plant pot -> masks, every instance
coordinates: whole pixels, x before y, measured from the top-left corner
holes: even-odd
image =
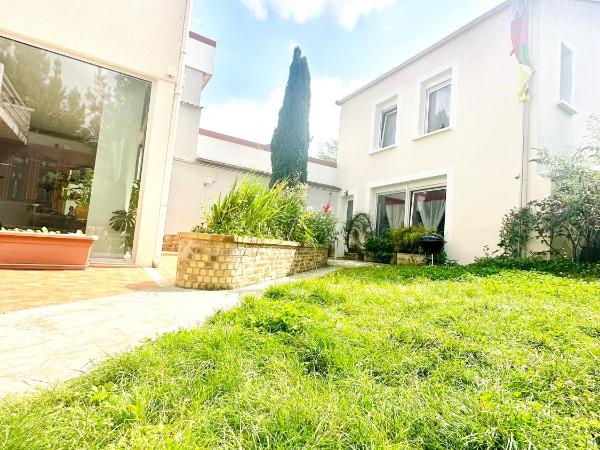
[[[399,265],[408,265],[423,264],[426,262],[426,258],[424,255],[404,253],[396,253],[393,263]]]
[[[80,219],[87,219],[88,213],[88,207],[86,206],[78,206],[74,208],[74,209],[76,216]]]
[[[0,231],[0,268],[5,269],[61,270],[68,269],[81,270],[88,267],[91,247],[97,236],[36,233]]]

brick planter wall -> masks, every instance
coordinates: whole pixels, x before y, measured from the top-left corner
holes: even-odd
[[[325,266],[328,258],[328,248],[324,246],[305,246],[295,242],[200,233],[185,232],[178,234],[179,240],[176,281],[177,286],[188,288],[211,290],[233,289]]]
[[[178,251],[178,236],[176,235],[165,234],[163,238],[163,244],[162,249],[163,251],[176,252]]]

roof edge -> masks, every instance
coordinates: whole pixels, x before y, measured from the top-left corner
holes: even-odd
[[[229,135],[205,129],[201,128],[198,131],[200,135],[244,146],[249,147],[268,152],[271,152],[271,147],[267,144],[262,144],[244,139]],[[308,161],[311,163],[337,168],[337,163],[324,160],[312,157],[308,157]]]
[[[500,4],[438,41],[385,73],[341,99],[336,101],[336,105],[340,106],[347,101],[397,72],[435,50],[460,35],[503,10],[511,4],[510,0],[505,0]]]
[[[199,34],[192,31],[189,31],[189,37],[195,40],[216,48],[217,44],[217,42],[204,36]]]

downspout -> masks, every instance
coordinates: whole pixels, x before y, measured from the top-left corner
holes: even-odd
[[[529,99],[523,103],[522,120],[522,138],[521,159],[520,182],[519,209],[522,210],[528,202],[529,157],[530,137],[530,117],[532,85],[535,73],[533,55],[533,20],[534,16],[533,12],[536,2],[532,0],[529,10],[530,17],[528,21],[529,27],[529,51],[532,70],[531,78],[529,81]],[[520,218],[519,225],[519,234],[522,235],[522,223]],[[518,252],[521,256],[522,249],[519,241],[518,246]]]
[[[153,267],[158,267],[162,252],[163,239],[166,225],[166,218],[172,170],[173,158],[175,149],[179,117],[180,106],[184,73],[185,69],[185,58],[191,18],[193,0],[187,0],[181,39],[180,53],[178,64],[177,77],[172,106],[170,124],[169,137],[164,167],[162,194],[159,213],[159,218],[155,244],[155,249],[153,261]]]

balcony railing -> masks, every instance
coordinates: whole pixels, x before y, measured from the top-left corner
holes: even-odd
[[[26,144],[30,120],[30,112],[20,96],[17,92],[9,79],[4,72],[4,65],[0,63],[0,108],[5,111],[12,122],[11,127],[15,133]]]

